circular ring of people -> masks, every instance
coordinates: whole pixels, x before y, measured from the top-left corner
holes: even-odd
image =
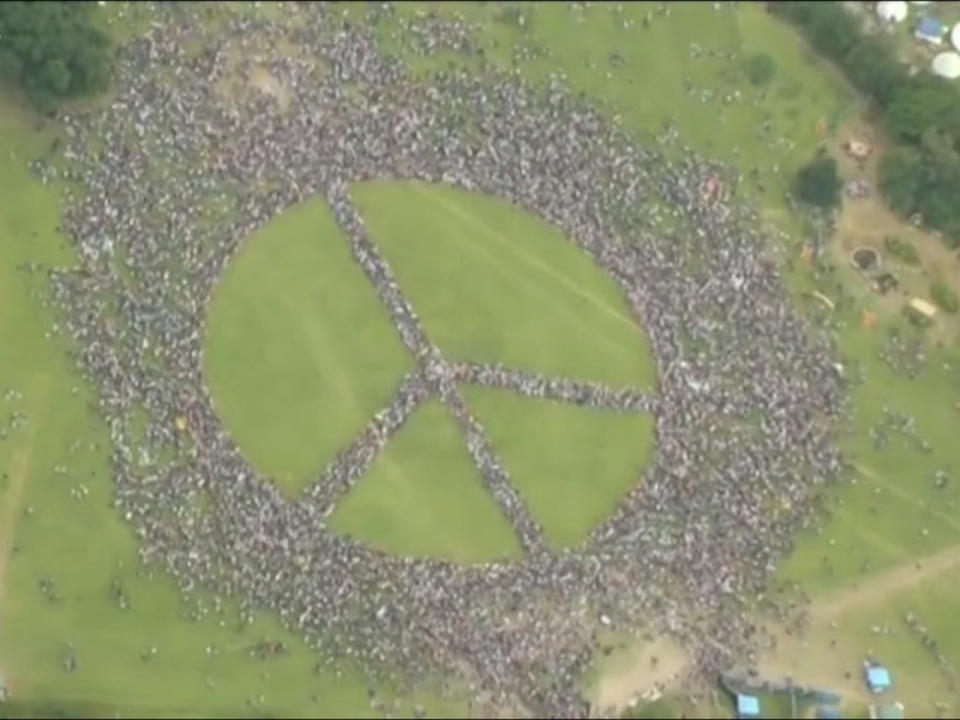
[[[813,518],[816,491],[842,469],[832,423],[844,410],[844,393],[830,341],[793,313],[752,211],[705,186],[736,186],[737,174],[686,151],[675,161],[636,141],[554,78],[538,89],[494,69],[482,77],[451,69],[423,82],[378,50],[371,35],[316,3],[298,9],[310,19],[291,30],[264,19],[236,18],[212,45],[188,56],[183,47],[193,28],[178,12],[123,48],[119,56],[115,96],[107,109],[67,116],[66,179],[73,182],[65,225],[80,251],[79,267],[53,272],[55,295],[65,309],[81,367],[95,382],[112,441],[117,507],[139,538],[143,560],[170,571],[185,592],[209,591],[214,607],[227,596],[241,599],[245,617],[262,608],[274,611],[332,666],[353,659],[375,675],[397,667],[416,677],[446,671],[465,677],[489,701],[553,717],[585,713],[577,684],[603,630],[643,627],[670,635],[690,650],[696,671],[715,671],[755,648],[758,636],[744,602],[764,587],[795,532]],[[298,500],[288,500],[246,461],[215,414],[202,373],[205,312],[210,293],[227,262],[252,232],[293,203],[319,196],[328,200],[360,266],[373,284],[419,368],[402,382],[393,400]],[[349,184],[378,177],[443,183],[504,198],[556,225],[616,280],[654,350],[660,388],[648,397],[610,396],[604,388],[551,389],[543,378],[450,363],[433,347],[350,201]],[[627,497],[579,549],[550,551],[459,396],[456,385],[469,377],[534,394],[573,393],[577,402],[643,406],[656,416],[656,456]],[[467,566],[435,559],[388,556],[324,528],[335,501],[362,473],[419,401],[433,392],[459,412],[473,459],[526,549],[522,560]],[[286,107],[263,95],[227,101],[214,89],[226,73],[249,69],[252,38],[284,39],[285,53],[265,66],[291,95]],[[446,49],[473,52],[464,23],[429,19],[406,28],[428,52]],[[234,211],[210,218],[204,209],[225,190],[238,198]],[[141,436],[134,418],[142,410],[149,419]]]

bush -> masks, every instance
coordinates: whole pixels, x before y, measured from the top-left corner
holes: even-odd
[[[960,300],[953,289],[943,281],[933,282],[930,289],[931,296],[934,301],[940,308],[949,313],[957,313],[960,308]]]
[[[915,247],[912,243],[896,236],[887,236],[883,239],[885,248],[889,254],[909,264],[914,265],[919,264],[919,257]]]
[[[798,171],[795,183],[795,192],[800,199],[811,205],[822,208],[829,208],[836,207],[840,201],[841,179],[838,177],[836,159],[822,152],[817,157]]]
[[[766,85],[772,78],[776,70],[776,65],[773,59],[769,55],[763,54],[755,54],[747,60],[745,68],[746,75],[749,81],[754,85],[759,86]]]
[[[62,2],[2,2],[0,6],[0,72],[6,79],[20,84],[36,107],[44,112],[51,111],[59,99],[98,93],[106,89],[109,83],[111,54],[109,39],[94,25],[93,16],[96,6],[92,3]]]

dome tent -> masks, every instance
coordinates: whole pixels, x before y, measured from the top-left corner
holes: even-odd
[[[876,11],[881,20],[892,23],[899,23],[906,19],[908,12],[908,8],[907,3],[900,0],[889,0],[876,3]]]
[[[938,54],[933,60],[931,67],[933,73],[942,77],[949,79],[954,79],[960,76],[960,53],[949,51]]]

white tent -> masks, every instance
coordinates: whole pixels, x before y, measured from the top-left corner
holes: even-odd
[[[906,19],[908,12],[908,8],[907,3],[901,0],[889,0],[878,2],[876,6],[876,11],[881,20],[892,23],[899,23]]]
[[[939,54],[933,58],[931,69],[935,74],[948,79],[954,79],[960,76],[960,54],[953,51],[948,51]]]
[[[951,31],[951,42],[954,47],[960,50],[960,23],[957,23]]]

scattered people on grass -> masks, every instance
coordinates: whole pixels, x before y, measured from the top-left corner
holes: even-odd
[[[54,291],[66,314],[81,366],[99,389],[97,408],[111,429],[116,507],[138,536],[143,561],[167,569],[187,593],[201,590],[242,599],[245,617],[270,609],[319,652],[325,666],[355,659],[375,677],[401,670],[413,678],[445,670],[467,677],[477,701],[553,716],[584,716],[578,681],[602,628],[650,625],[690,648],[697,672],[713,672],[753,652],[761,641],[743,600],[763,588],[796,531],[812,522],[816,492],[842,469],[830,420],[845,411],[831,340],[792,312],[774,263],[764,262],[756,215],[727,196],[704,198],[708,179],[735,188],[735,174],[684,149],[680,159],[668,161],[655,147],[643,147],[552,78],[540,89],[525,84],[516,72],[488,71],[479,77],[451,68],[422,81],[379,52],[373,37],[324,4],[303,4],[294,28],[266,18],[236,17],[200,51],[188,53],[198,20],[187,6],[158,6],[163,19],[120,51],[110,107],[65,116],[64,170],[38,165],[40,173],[70,181],[64,226],[77,247],[79,267],[52,272]],[[288,500],[244,458],[214,412],[201,368],[207,299],[226,264],[250,234],[288,206],[316,195],[328,201],[357,261],[418,364],[387,405],[297,500]],[[651,338],[660,386],[650,393],[554,378],[500,366],[453,363],[434,345],[350,199],[350,183],[377,178],[418,179],[498,195],[552,222],[595,259],[619,285],[634,316]],[[466,566],[434,559],[387,556],[326,529],[327,517],[415,408],[431,395],[452,407],[472,458],[526,551],[515,561]],[[564,401],[656,416],[657,456],[618,509],[576,550],[552,551],[458,389],[461,383],[476,383]],[[421,53],[453,50],[481,55],[464,21],[396,20],[398,40],[411,37]],[[224,94],[222,86],[251,72],[253,55],[271,41],[283,41],[289,50],[260,64],[290,95],[284,105],[265,94]],[[134,417],[141,408],[151,420],[141,435]],[[218,611],[207,602],[197,616]]]

